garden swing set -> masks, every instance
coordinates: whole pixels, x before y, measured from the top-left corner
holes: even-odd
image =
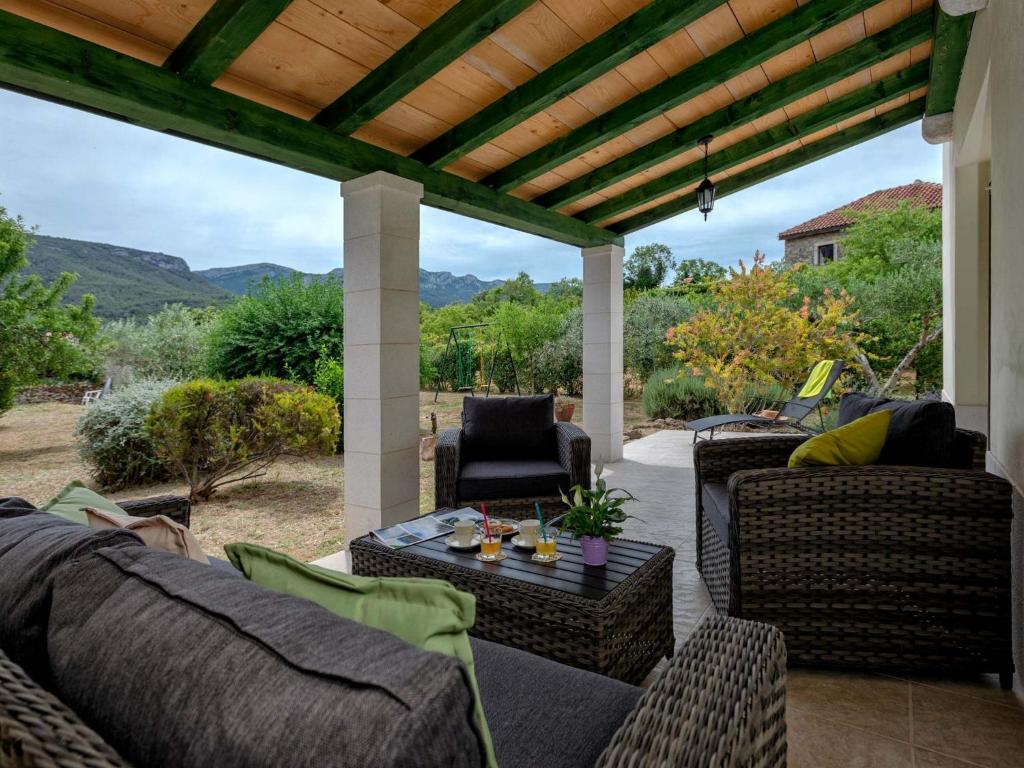
[[[451,326],[443,359],[437,375],[434,403],[437,402],[445,374],[449,369],[449,360],[454,354],[454,392],[467,392],[471,395],[475,395],[475,387],[477,367],[476,363],[475,342],[482,330],[492,326],[492,322]],[[520,391],[515,363],[510,346],[504,336],[499,330],[491,358],[485,390],[485,398],[489,396],[499,352],[503,341],[517,395]],[[483,375],[483,350],[480,349],[480,370]]]

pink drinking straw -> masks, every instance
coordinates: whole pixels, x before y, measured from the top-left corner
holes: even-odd
[[[483,516],[484,521],[485,533],[488,540],[490,540],[492,537],[489,525],[489,520],[486,509],[486,504],[482,502],[481,507],[481,512]]]

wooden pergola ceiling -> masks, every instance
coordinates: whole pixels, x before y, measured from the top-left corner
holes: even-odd
[[[581,246],[621,241],[622,236],[695,207],[693,191],[704,175],[697,138],[713,133],[709,166],[721,197],[919,119],[951,110],[973,17],[950,17],[925,0],[421,0],[0,0],[0,85],[238,151],[341,181],[381,169],[424,183],[424,203]]]

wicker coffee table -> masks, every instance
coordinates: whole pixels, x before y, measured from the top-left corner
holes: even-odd
[[[530,552],[517,549],[506,540],[502,548],[509,557],[498,563],[484,563],[475,559],[475,552],[450,550],[440,538],[394,551],[368,535],[351,541],[350,550],[353,572],[360,575],[439,578],[477,597],[477,613],[472,635],[635,684],[641,682],[662,657],[671,656],[675,645],[672,616],[672,565],[675,551],[668,547],[616,538],[610,546],[607,567],[584,566],[579,543],[562,534],[557,540],[562,559],[552,564],[533,563]]]

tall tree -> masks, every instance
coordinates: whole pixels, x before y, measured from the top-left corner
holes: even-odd
[[[671,249],[666,245],[658,243],[652,243],[635,248],[624,264],[624,282],[626,287],[644,291],[659,287],[663,284],[670,271],[674,268],[675,262]]]
[[[727,275],[726,268],[715,262],[699,258],[681,260],[676,266],[674,284],[678,286],[689,285],[704,285],[725,279]]]

